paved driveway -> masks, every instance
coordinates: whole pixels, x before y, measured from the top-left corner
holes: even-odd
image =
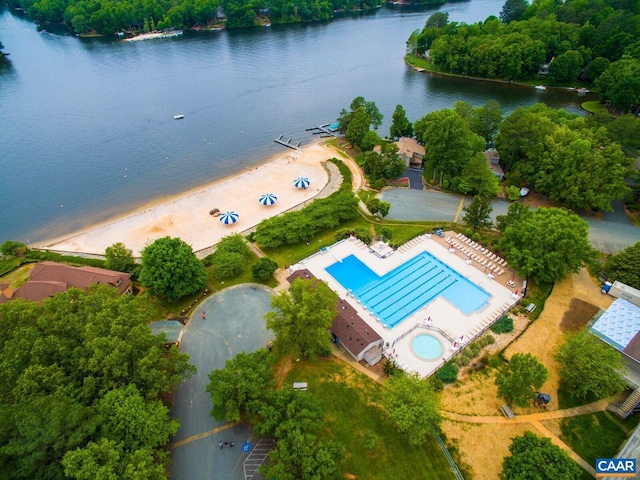
[[[226,361],[241,352],[250,352],[265,346],[272,336],[266,329],[263,316],[270,308],[270,298],[272,291],[264,287],[255,285],[239,285],[222,291],[205,300],[194,312],[182,336],[180,350],[190,355],[190,362],[199,369],[196,375],[179,385],[174,395],[172,417],[180,419],[181,427],[172,441],[170,479],[177,480],[209,479],[244,480],[243,461],[245,457],[240,448],[246,439],[251,439],[252,432],[249,425],[241,424],[233,426],[223,421],[218,423],[209,415],[212,408],[209,394],[205,391],[210,371],[224,367]],[[235,447],[222,449],[218,448],[218,441],[235,442]],[[205,321],[200,316],[204,310],[206,317]]]
[[[403,221],[425,221],[462,222],[462,208],[470,203],[471,198],[456,194],[439,192],[427,190],[422,191],[399,188],[392,188],[383,192],[379,198],[392,204],[387,219]],[[602,219],[598,219],[582,216],[589,224],[589,240],[595,248],[603,252],[614,253],[618,252],[640,240],[640,228],[631,224],[623,213],[621,202],[613,202],[615,212],[604,214]],[[495,222],[496,215],[506,215],[509,203],[506,199],[498,199],[493,202],[492,218]]]

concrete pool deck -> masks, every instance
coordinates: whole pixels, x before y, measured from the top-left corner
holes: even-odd
[[[477,263],[468,264],[458,251],[451,253],[444,239],[433,235],[423,235],[412,240],[383,258],[373,253],[373,249],[357,239],[351,238],[337,243],[303,260],[298,264],[291,267],[291,271],[300,268],[306,268],[317,278],[323,280],[342,298],[348,301],[375,332],[383,338],[386,356],[393,358],[400,367],[409,372],[416,372],[422,377],[430,375],[455,354],[461,345],[474,340],[520,300],[513,289],[508,288],[506,282],[512,278],[513,272],[509,269],[501,276],[491,279]],[[425,251],[491,295],[485,306],[467,316],[442,297],[437,297],[392,327],[387,326],[377,319],[324,269],[350,255],[354,255],[378,275],[383,275]],[[443,347],[443,354],[434,360],[425,360],[414,354],[411,345],[412,339],[421,334],[430,334],[439,340]],[[455,232],[445,232],[445,237],[455,237]]]

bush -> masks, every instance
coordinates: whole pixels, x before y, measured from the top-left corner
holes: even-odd
[[[506,189],[506,194],[509,201],[514,202],[519,200],[520,196],[520,190],[517,186],[513,185],[509,185]]]
[[[228,236],[223,237],[217,245],[216,248],[216,252],[232,252],[240,254],[245,259],[247,258],[250,252],[249,247],[243,237],[239,234],[233,234]]]
[[[380,234],[388,240],[391,240],[393,235],[393,229],[385,226],[386,227],[382,227],[380,231]]]
[[[497,334],[513,332],[514,328],[513,319],[507,316],[501,318],[491,326],[490,330]]]
[[[3,255],[10,256],[23,256],[29,252],[29,248],[24,244],[19,242],[13,241],[5,241],[0,247],[0,251]]]
[[[277,263],[271,259],[267,257],[262,257],[257,262],[252,265],[251,270],[252,274],[255,279],[263,282],[269,280],[272,276],[275,271],[278,267]]]
[[[434,392],[439,392],[443,390],[444,388],[444,383],[441,379],[436,376],[430,376],[428,380],[429,383]]]
[[[371,432],[367,432],[362,435],[361,440],[361,445],[364,449],[369,450],[374,450],[378,447],[379,443],[379,437],[375,433]]]
[[[241,272],[245,262],[245,258],[241,254],[234,252],[216,251],[213,255],[213,262],[212,266],[213,272],[213,277],[216,279],[221,279],[233,277]]]
[[[355,237],[359,239],[364,243],[368,245],[371,243],[371,235],[369,230],[365,227],[356,227],[353,231]]]
[[[451,384],[456,382],[459,370],[453,363],[451,360],[441,367],[436,373],[435,377],[439,379],[446,384]]]
[[[380,190],[386,186],[386,182],[384,179],[380,178],[379,179],[371,180],[370,183],[370,187],[376,190]]]
[[[402,371],[395,362],[389,359],[384,363],[383,368],[383,372],[388,376],[392,376],[402,372]]]

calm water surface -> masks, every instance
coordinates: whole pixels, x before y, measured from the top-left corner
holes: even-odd
[[[312,138],[304,128],[331,121],[359,94],[375,102],[386,118],[379,132],[386,136],[395,104],[402,104],[412,121],[433,110],[452,106],[459,99],[478,105],[496,98],[506,111],[539,101],[577,111],[580,98],[570,93],[539,92],[529,89],[425,75],[410,70],[403,61],[406,40],[412,31],[422,27],[432,11],[406,11],[383,7],[374,14],[343,18],[326,23],[265,28],[229,32],[187,33],[182,37],[129,43],[103,39],[83,39],[37,31],[35,25],[6,11],[0,13],[0,39],[11,54],[9,65],[0,69],[0,242],[9,239],[32,242],[61,235],[137,208],[163,196],[172,195],[250,167],[283,149],[272,141],[281,134],[306,143]],[[503,0],[474,0],[443,6],[453,20],[473,22],[499,12]],[[185,114],[185,120],[173,121],[174,114]]]

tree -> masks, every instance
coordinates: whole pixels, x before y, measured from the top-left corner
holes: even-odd
[[[382,403],[388,414],[394,427],[407,436],[409,443],[413,445],[418,445],[422,443],[434,428],[438,426],[441,420],[440,411],[440,398],[433,390],[431,384],[427,381],[420,379],[418,375],[410,375],[401,374],[391,376],[388,380],[382,395]]]
[[[212,256],[212,267],[213,277],[216,279],[232,278],[242,272],[245,263],[245,259],[241,254],[230,251],[217,251]]]
[[[244,258],[248,258],[250,251],[248,244],[242,235],[238,234],[233,234],[223,237],[220,241],[216,246],[216,251],[227,252],[231,252],[239,254]]]
[[[543,143],[544,149],[539,162],[535,183],[536,190],[549,195],[550,199],[574,210],[591,210],[612,211],[611,200],[622,198],[629,190],[625,183],[625,176],[630,163],[617,144],[606,144],[594,134],[585,131],[581,132],[571,130],[566,124],[555,128],[551,134],[546,137]]]
[[[361,147],[364,139],[371,125],[371,117],[364,107],[361,107],[354,112],[345,133],[345,137],[356,146]]]
[[[434,176],[436,171],[446,178],[443,182],[444,186],[448,187],[453,177],[458,176],[469,162],[472,156],[483,150],[485,144],[482,138],[473,133],[465,121],[454,111],[450,109],[444,109],[426,115],[416,122],[414,128],[417,138],[425,144],[426,153],[425,160],[434,166]]]
[[[369,200],[366,204],[367,208],[372,215],[379,213],[383,218],[387,215],[391,207],[390,203],[382,201],[379,199],[374,197]]]
[[[537,361],[536,357],[530,354],[514,354],[512,358],[505,364],[500,367],[496,376],[495,382],[498,387],[498,396],[502,398],[510,404],[522,407],[526,407],[534,398],[537,390],[544,384],[547,379],[548,373],[546,367]]]
[[[520,198],[520,188],[514,185],[510,185],[506,187],[506,194],[509,201],[514,202],[518,201]]]
[[[390,129],[390,134],[391,138],[409,137],[413,137],[413,126],[409,120],[407,119],[406,112],[402,106],[403,105],[396,105],[392,118],[392,123]]]
[[[500,20],[504,23],[507,24],[513,21],[519,20],[522,15],[525,11],[529,5],[526,0],[506,0],[503,6],[499,15]]]
[[[170,301],[175,301],[185,296],[190,295],[203,288],[206,282],[206,272],[202,263],[197,259],[190,246],[178,238],[162,237],[143,249],[141,262],[142,268],[139,278],[143,285],[155,296],[164,296]]]
[[[635,288],[640,289],[640,242],[637,242],[617,254],[609,256],[605,263],[604,269],[608,277],[626,284]]]
[[[471,158],[468,165],[464,167],[459,179],[457,190],[464,194],[469,194],[481,196],[488,199],[495,198],[500,190],[499,180],[493,173],[487,162],[486,156],[482,153],[478,153]]]
[[[283,291],[271,297],[271,304],[272,310],[266,313],[267,328],[275,332],[274,350],[281,353],[313,359],[330,351],[331,339],[328,331],[334,318],[337,314],[337,295],[323,281],[296,279],[289,288],[289,292]]]
[[[602,97],[609,102],[615,107],[623,112],[628,110],[633,106],[640,104],[640,60],[626,57],[613,63],[595,80],[594,85],[599,91]]]
[[[120,297],[116,289],[102,285],[93,285],[87,291],[71,289],[38,303],[18,299],[0,306],[0,322],[3,327],[3,341],[0,347],[0,384],[13,386],[0,394],[0,411],[4,412],[0,433],[0,463],[11,478],[63,478],[64,474],[72,478],[127,478],[127,469],[134,468],[145,478],[160,478],[154,472],[163,472],[168,458],[163,447],[177,428],[177,422],[170,420],[168,408],[159,400],[196,370],[187,363],[189,358],[174,347],[165,349],[165,335],[154,337],[148,326],[152,313],[141,298],[129,296]],[[103,477],[91,476],[103,472]]]
[[[619,143],[623,147],[639,149],[640,147],[640,119],[639,119],[632,115],[621,115],[611,122],[609,122],[606,126],[612,141]]]
[[[118,242],[105,249],[105,267],[111,270],[130,273],[134,270],[135,266],[132,250],[127,248],[123,243]]]
[[[379,145],[382,141],[380,137],[376,131],[370,130],[364,135],[360,145],[363,151],[370,151],[374,149],[376,145]]]
[[[354,98],[350,105],[350,110],[342,109],[338,118],[339,128],[340,133],[346,134],[353,119],[356,112],[361,108],[365,110],[369,118],[369,122],[367,126],[367,131],[371,125],[375,130],[381,125],[383,117],[379,110],[374,102],[365,100],[364,97],[359,96],[359,97]]]
[[[472,229],[474,234],[479,229],[487,229],[491,227],[493,223],[490,216],[493,209],[491,203],[488,199],[478,196],[474,196],[470,204],[463,208],[464,214],[463,221],[466,226]]]
[[[503,469],[500,475],[501,480],[521,479],[526,480],[555,480],[561,478],[565,480],[577,480],[581,478],[582,471],[570,457],[559,447],[551,443],[550,439],[539,437],[527,430],[523,435],[514,437],[510,448],[511,456],[505,457],[503,461]]]
[[[227,360],[224,368],[213,371],[209,374],[209,383],[206,388],[211,397],[213,407],[211,414],[217,421],[224,420],[231,422],[238,422],[245,415],[256,415],[264,407],[273,377],[271,366],[271,356],[265,348],[252,353],[240,353],[232,359]]]
[[[582,69],[583,63],[583,59],[579,52],[575,50],[570,50],[558,56],[550,63],[548,77],[549,81],[553,84],[558,85],[574,81],[576,80]]]
[[[470,113],[469,117],[466,119],[472,131],[478,135],[484,138],[487,143],[492,142],[502,120],[502,114],[500,106],[498,102],[494,100],[488,100],[485,105],[473,109]]]
[[[619,373],[624,370],[624,362],[621,354],[586,330],[582,331],[570,337],[557,353],[556,358],[560,364],[560,377],[564,387],[575,398],[584,400],[590,395],[599,399],[614,395],[624,390],[625,384]]]
[[[261,257],[257,262],[252,265],[251,270],[253,277],[257,280],[264,282],[270,279],[275,271],[277,270],[278,264],[273,260],[267,257]]]
[[[503,221],[504,232],[498,243],[500,249],[511,265],[525,278],[529,277],[544,283],[552,283],[561,279],[571,272],[576,272],[591,258],[593,250],[588,240],[588,223],[567,210],[556,208],[540,208],[534,211],[521,210],[517,201],[508,208],[510,212]],[[512,211],[518,218],[511,217]]]

